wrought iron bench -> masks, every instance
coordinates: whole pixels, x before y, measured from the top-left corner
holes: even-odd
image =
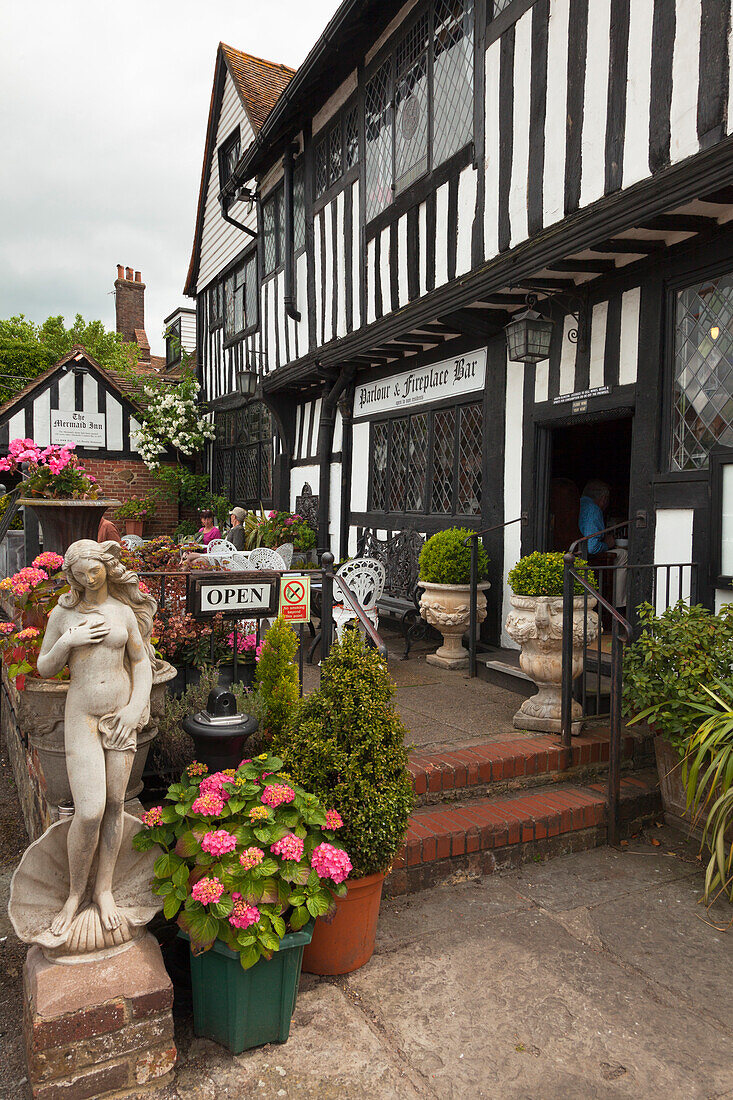
[[[402,530],[385,540],[379,539],[372,528],[365,528],[359,536],[357,553],[358,557],[370,557],[382,562],[386,572],[386,579],[383,593],[377,604],[380,614],[389,615],[399,619],[402,627],[406,645],[403,659],[407,659],[414,638],[425,634],[429,626],[420,617],[419,600],[419,555],[425,538],[414,530]]]

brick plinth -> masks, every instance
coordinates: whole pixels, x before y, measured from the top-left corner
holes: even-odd
[[[91,1100],[136,1094],[147,1087],[158,1087],[171,1081],[176,1058],[172,1014],[173,991],[156,940],[150,935],[121,954],[105,960],[68,965],[49,963],[35,945],[29,950],[24,970],[24,1026],[29,1080],[34,1100]]]
[[[141,460],[85,457],[82,464],[99,482],[103,495],[124,502],[133,498],[143,497],[152,492],[160,489],[160,482],[154,473],[150,472]],[[179,521],[177,503],[161,497],[158,502],[154,516],[146,522],[144,534],[147,539],[162,534],[171,534]],[[109,518],[114,518],[113,513],[109,513]]]

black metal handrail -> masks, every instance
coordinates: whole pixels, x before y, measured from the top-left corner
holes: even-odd
[[[21,488],[19,487],[7,494],[8,498],[7,506],[0,522],[0,543],[4,540],[8,533],[15,517],[20,508],[18,503],[21,493]]]
[[[528,513],[524,512],[513,520],[474,532],[464,541],[464,545],[471,543],[470,579],[469,626],[469,678],[476,677],[476,638],[478,583],[478,539],[516,523],[520,523],[525,527],[528,522]]]
[[[388,648],[366,614],[360,603],[343,578],[336,575],[333,571],[334,556],[327,550],[321,557],[322,592],[321,619],[321,655],[324,660],[329,655],[333,637],[333,583],[337,582],[367,634],[385,661],[388,657]]]
[[[643,515],[638,515],[632,520],[630,518],[608,526],[598,531],[582,537],[574,541],[567,552],[569,553],[576,554],[580,546],[592,539],[612,533],[623,528],[628,528],[633,523],[639,528],[646,528],[646,519]]]
[[[632,628],[627,619],[603,597],[575,567],[575,554],[573,548],[564,554],[561,716],[561,737],[563,748],[561,767],[569,767],[572,760],[573,644],[573,616],[576,581],[611,617],[612,627],[611,658],[609,773],[608,786],[608,839],[610,844],[616,844],[618,839],[621,748],[621,721],[623,646],[631,640]]]

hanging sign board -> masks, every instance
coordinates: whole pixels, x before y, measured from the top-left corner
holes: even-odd
[[[83,412],[65,411],[51,409],[51,443],[55,445],[74,444],[86,447],[104,447],[106,443],[106,414],[91,414]]]
[[[355,387],[353,419],[402,408],[410,408],[484,389],[487,353],[485,348],[457,357],[360,385]]]
[[[306,575],[284,576],[280,590],[279,613],[287,623],[304,623],[310,621],[310,577]]]
[[[188,576],[187,611],[197,619],[209,618],[219,613],[226,618],[252,618],[269,617],[275,614],[278,606],[280,574],[268,571],[218,572],[195,572]]]

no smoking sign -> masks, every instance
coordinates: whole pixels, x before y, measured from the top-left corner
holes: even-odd
[[[310,576],[291,576],[283,578],[280,591],[279,613],[287,623],[302,623],[310,621]]]

